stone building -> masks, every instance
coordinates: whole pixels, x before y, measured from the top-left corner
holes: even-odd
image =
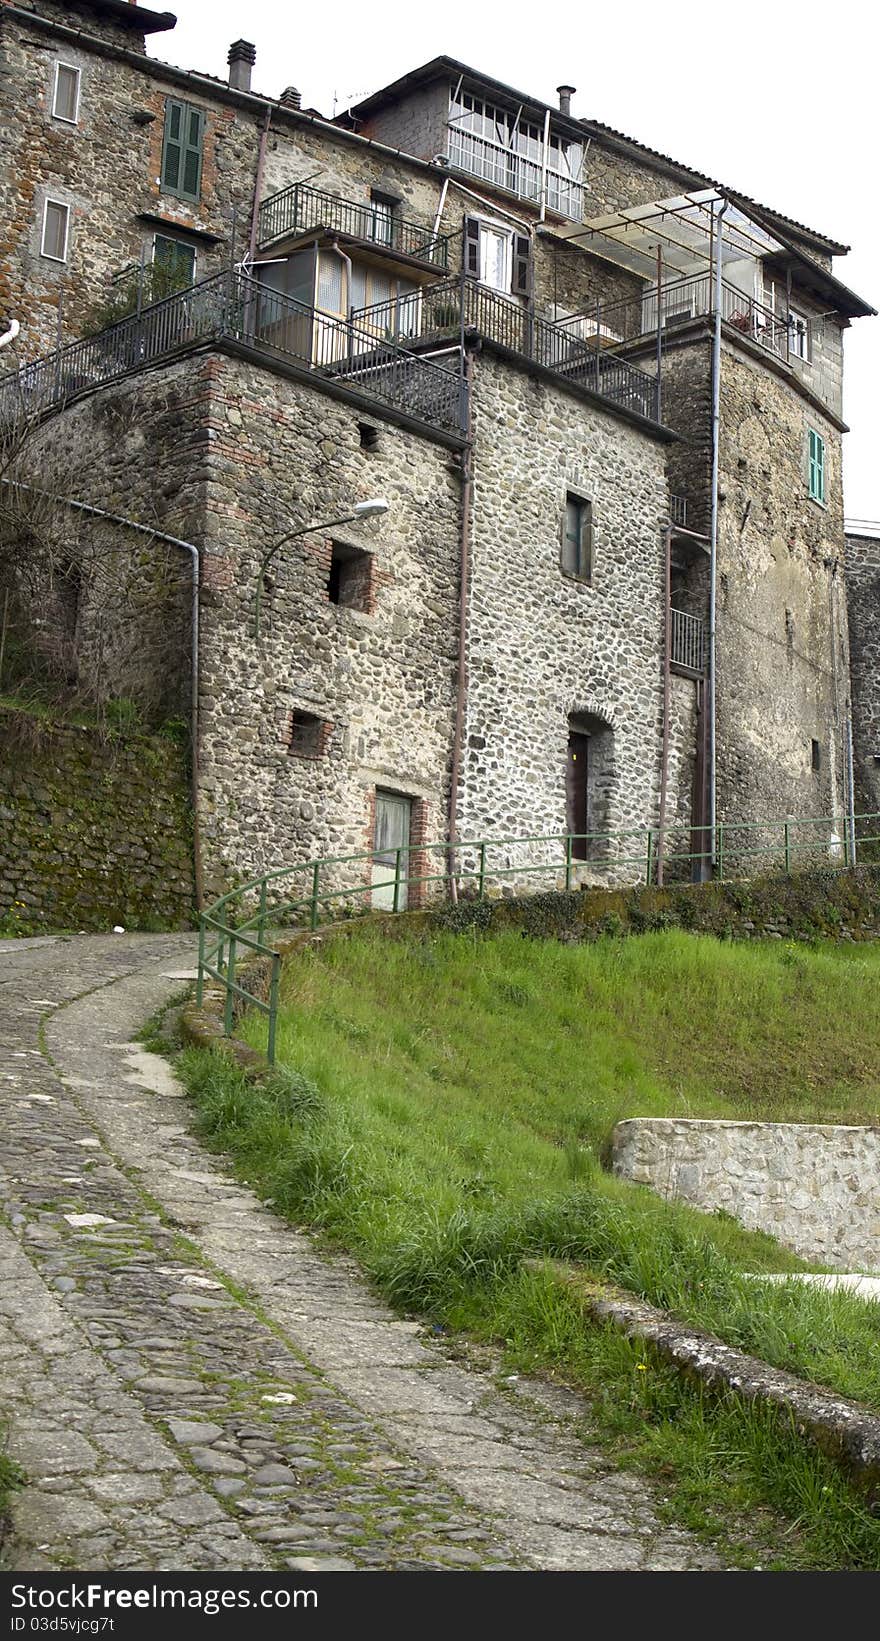
[[[848,530],[846,542],[846,578],[852,676],[855,806],[858,811],[875,818],[868,829],[876,836],[880,833],[880,523],[863,523]]]
[[[808,837],[833,854],[843,830],[849,675],[840,454],[842,329],[871,310],[831,272],[843,247],[572,111],[570,86],[552,109],[448,58],[439,58],[332,121],[304,107],[295,87],[273,102],[252,92],[253,45],[233,43],[228,84],[147,57],[144,40],[175,20],[125,0],[1,0],[0,55],[17,111],[0,131],[5,194],[0,232],[0,309],[21,320],[17,371],[0,382],[0,409],[34,427],[28,445],[44,471],[74,473],[63,498],[103,510],[87,527],[117,553],[145,549],[124,520],[147,526],[173,616],[151,625],[117,621],[99,687],[186,703],[192,664],[186,563],[171,537],[193,544],[198,556],[197,821],[207,889],[276,864],[375,851],[382,881],[401,850],[426,875],[444,872],[449,840],[559,838],[555,846],[510,841],[492,845],[496,871],[569,858],[570,881],[643,874],[645,847],[668,873],[719,868],[717,821],[728,828],[726,849],[764,863],[779,857],[781,816],[823,817]],[[91,576],[79,573],[68,623],[87,683],[97,622]],[[383,514],[358,517],[357,505],[380,496]]]

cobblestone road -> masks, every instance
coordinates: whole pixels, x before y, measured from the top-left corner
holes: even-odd
[[[10,1421],[9,1450],[27,1469],[30,1484],[17,1498],[5,1565],[20,1569],[202,1570],[376,1568],[715,1569],[714,1557],[685,1534],[659,1523],[645,1483],[613,1472],[573,1433],[582,1405],[533,1385],[505,1391],[490,1378],[451,1364],[414,1323],[401,1322],[377,1302],[350,1263],[319,1256],[307,1237],[279,1223],[248,1189],[226,1176],[189,1133],[187,1104],[166,1065],[131,1041],[146,1017],[181,986],[174,976],[194,958],[191,937],[117,936],[0,944],[0,1414]]]

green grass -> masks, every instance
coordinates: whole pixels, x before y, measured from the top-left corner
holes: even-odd
[[[880,950],[792,949],[780,943],[740,946],[673,932],[579,946],[524,940],[518,935],[382,941],[367,932],[299,954],[286,966],[276,1077],[256,1087],[218,1056],[190,1050],[181,1061],[209,1141],[226,1150],[279,1211],[353,1251],[389,1301],[449,1329],[505,1342],[512,1360],[551,1372],[587,1391],[619,1459],[667,1477],[672,1511],[708,1532],[737,1515],[772,1516],[775,1565],[880,1566],[880,1524],[826,1461],[779,1421],[731,1398],[714,1407],[668,1369],[639,1367],[638,1348],[587,1325],[557,1283],[521,1269],[524,1255],[570,1259],[746,1349],[880,1410],[880,1319],[875,1308],[844,1294],[746,1282],[742,1272],[801,1269],[799,1261],[768,1237],[745,1231],[726,1215],[706,1216],[611,1177],[602,1168],[614,1122],[631,1115],[724,1115],[807,1120],[870,1121],[880,1103]],[[779,1518],[791,1529],[780,1552]],[[264,1027],[256,1019],[247,1028],[254,1042]]]

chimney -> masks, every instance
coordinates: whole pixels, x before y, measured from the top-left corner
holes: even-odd
[[[568,85],[560,85],[557,89],[559,100],[559,108],[561,113],[566,116],[570,116],[571,112],[571,99],[576,91],[575,87]]]
[[[251,88],[251,71],[256,58],[256,49],[253,44],[243,39],[239,39],[231,44],[228,54],[229,74],[229,87],[248,92]]]
[[[283,106],[297,109],[301,108],[302,102],[301,92],[295,86],[288,86],[281,94],[280,101]]]

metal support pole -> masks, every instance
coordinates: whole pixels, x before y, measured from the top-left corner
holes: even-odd
[[[232,933],[229,938],[229,949],[228,962],[226,970],[226,995],[224,1011],[224,1032],[227,1037],[232,1034],[233,1026],[234,993],[233,988],[236,976],[236,937]]]
[[[267,1045],[267,1059],[270,1065],[274,1066],[278,1007],[279,982],[281,966],[281,957],[279,953],[274,952],[272,958],[269,999],[268,1034]]]
[[[486,870],[486,853],[487,845],[484,840],[480,845],[480,858],[478,882],[478,897],[481,901],[484,897]]]
[[[205,948],[205,926],[204,919],[200,914],[199,924],[198,972],[196,994],[196,1003],[198,1008],[203,1007],[204,993],[204,970]]]
[[[723,217],[727,209],[727,201],[723,200],[717,213],[713,212],[715,224],[715,260],[714,321],[712,360],[712,427],[710,550],[710,588],[708,654],[708,761],[709,837],[714,843],[717,812],[716,749],[716,661],[717,575],[720,441],[720,401],[723,245]]]
[[[661,421],[662,403],[661,374],[662,364],[662,335],[661,312],[662,274],[662,250],[659,242],[657,248],[657,290],[656,307],[657,317],[656,340],[656,369],[657,373],[656,414],[657,420]]]
[[[316,861],[313,867],[312,878],[311,913],[310,927],[313,931],[318,927],[319,902],[320,862]]]
[[[849,865],[854,867],[857,863],[857,844],[855,824],[854,756],[852,721],[851,711],[848,707],[846,716],[847,754],[847,815],[846,820],[849,839]]]
[[[790,825],[787,819],[784,824],[784,839],[785,871],[786,875],[791,876],[791,852]]]
[[[573,861],[573,839],[570,833],[566,837],[565,888],[566,892],[570,892],[572,885]]]

